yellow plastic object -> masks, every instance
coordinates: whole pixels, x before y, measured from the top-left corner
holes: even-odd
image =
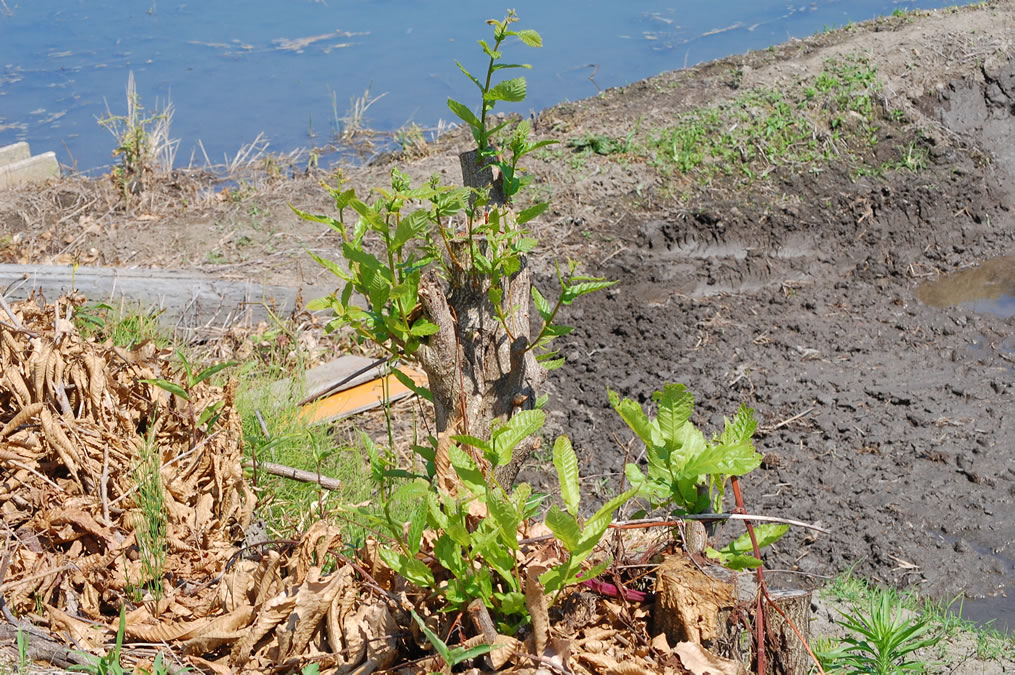
[[[300,419],[312,424],[339,419],[381,406],[384,402],[384,377],[379,377],[335,393],[303,406],[300,413]],[[392,375],[387,375],[387,386],[389,401],[394,402],[413,393]],[[426,374],[402,366],[400,370],[407,375],[419,386],[427,386]]]

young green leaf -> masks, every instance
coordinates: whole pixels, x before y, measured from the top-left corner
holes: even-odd
[[[658,426],[648,419],[640,405],[631,399],[626,399],[621,400],[618,394],[608,389],[608,394],[611,405],[632,430],[650,449],[662,445],[662,440]]]
[[[567,510],[571,515],[576,517],[580,499],[578,464],[577,459],[570,441],[567,436],[562,435],[556,439],[553,450],[553,462],[558,474],[562,500]]]
[[[409,557],[390,549],[380,548],[379,554],[383,562],[392,570],[420,588],[433,588],[435,581],[432,572],[426,564],[413,557]]]
[[[289,204],[292,211],[302,219],[312,222],[318,222],[327,225],[344,236],[345,234],[345,229],[341,222],[331,217],[313,214],[301,210]]]
[[[531,294],[537,310],[544,322],[549,321],[552,315],[552,308],[549,303],[534,284],[531,287]]]
[[[518,37],[525,45],[532,47],[542,47],[542,39],[539,33],[534,30],[528,29],[511,32]]]
[[[522,102],[526,96],[526,81],[524,77],[518,77],[500,82],[484,94],[484,100],[491,101]]]
[[[194,380],[192,386],[195,386],[227,368],[237,365],[238,361],[229,361],[214,365],[200,372]]]
[[[583,533],[576,520],[569,514],[562,511],[554,504],[547,512],[545,520],[546,525],[567,550],[573,552],[578,546]]]
[[[472,128],[477,129],[481,127],[481,122],[471,110],[467,106],[453,99],[449,98],[447,103],[450,110]],[[472,79],[482,88],[474,78]]]
[[[561,302],[566,305],[570,305],[577,298],[590,293],[608,288],[616,284],[616,281],[595,280],[571,284],[565,287],[561,295]]]
[[[144,379],[143,382],[154,385],[172,394],[177,396],[186,401],[190,400],[189,395],[184,388],[177,384],[163,379]]]
[[[539,202],[523,210],[517,215],[516,220],[517,224],[521,225],[526,223],[537,217],[545,211],[551,203],[547,201],[548,202]]]
[[[413,336],[420,337],[424,337],[435,334],[439,331],[439,327],[436,325],[424,319],[418,319],[411,327],[410,332]]]
[[[508,463],[516,446],[523,440],[543,427],[545,420],[545,412],[540,410],[522,410],[512,416],[505,424],[494,430],[491,436],[490,460],[497,466],[502,466]]]
[[[668,450],[672,452],[680,449],[681,440],[685,431],[684,427],[688,423],[693,412],[694,402],[693,397],[683,384],[666,384],[661,392],[654,392],[653,397],[658,406],[657,425]]]
[[[432,393],[429,389],[416,384],[414,380],[398,368],[392,368],[391,372],[402,385],[407,387],[411,391],[419,397],[431,402],[433,401]]]

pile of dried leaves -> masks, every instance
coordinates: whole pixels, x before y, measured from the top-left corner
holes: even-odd
[[[353,559],[345,555],[338,527],[322,521],[293,541],[257,541],[250,526],[256,500],[243,475],[241,421],[233,406],[235,383],[219,388],[204,382],[192,388],[189,403],[154,384],[153,379],[174,379],[172,355],[147,342],[128,350],[82,338],[71,319],[73,304],[67,300],[47,305],[29,300],[0,315],[0,502],[6,547],[0,567],[0,600],[7,624],[29,630],[33,656],[61,665],[89,662],[86,654],[105,655],[115,635],[120,607],[126,607],[125,661],[149,668],[157,647],[171,654],[170,662],[212,673],[296,672],[311,664],[328,673],[415,672],[447,671],[420,624],[450,645],[495,644],[496,649],[467,663],[472,669],[519,673],[742,673],[739,663],[717,659],[692,639],[672,646],[654,625],[647,595],[623,594],[608,583],[571,588],[550,613],[537,574],[559,553],[546,537],[535,537],[520,561],[532,624],[515,637],[499,635],[482,603],[462,613],[443,613],[439,598],[416,589],[383,565],[372,542]],[[144,568],[139,544],[136,465],[147,436],[160,450],[168,527],[162,594],[142,584]],[[221,400],[221,415],[214,428],[195,428],[196,413]],[[424,549],[418,559],[434,563]]]

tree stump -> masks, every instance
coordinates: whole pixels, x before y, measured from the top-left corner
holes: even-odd
[[[780,613],[766,602],[765,613],[768,655],[767,675],[808,675],[813,664],[805,647],[796,634]],[[799,630],[805,640],[809,640],[809,630],[811,593],[807,591],[792,590],[774,591],[768,593]]]

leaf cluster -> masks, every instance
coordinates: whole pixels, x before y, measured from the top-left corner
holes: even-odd
[[[757,426],[752,409],[742,405],[733,420],[726,419],[724,431],[710,440],[690,421],[694,405],[693,395],[681,384],[668,384],[652,395],[659,411],[654,419],[649,418],[638,403],[630,399],[621,399],[615,392],[609,391],[611,405],[646,446],[647,469],[644,474],[635,463],[625,466],[626,475],[631,484],[638,487],[638,496],[647,500],[653,508],[666,507],[677,513],[702,513],[711,507],[719,512],[727,478],[731,476],[741,476],[759,467],[762,457],[754,449],[752,437]]]
[[[529,485],[521,483],[508,493],[493,477],[493,472],[484,472],[467,448],[477,449],[494,468],[510,462],[515,448],[542,429],[546,414],[539,409],[522,411],[492,431],[490,441],[471,436],[456,436],[449,450],[450,461],[463,489],[456,497],[442,492],[421,478],[402,486],[393,497],[417,504],[406,526],[386,515],[375,522],[390,535],[394,545],[381,549],[380,556],[386,565],[413,584],[443,597],[448,611],[462,608],[478,597],[499,620],[501,630],[512,632],[528,621],[520,559],[518,533],[523,524],[536,517],[545,496],[533,494]],[[567,437],[558,437],[553,452],[565,509],[553,505],[545,515],[545,524],[568,553],[567,559],[544,572],[539,578],[548,593],[558,594],[565,586],[594,577],[607,567],[604,563],[583,572],[582,566],[607,530],[615,510],[634,494],[634,489],[612,499],[583,524],[578,517],[580,493],[577,458]],[[424,561],[422,553],[426,542],[431,541],[431,565]]]

